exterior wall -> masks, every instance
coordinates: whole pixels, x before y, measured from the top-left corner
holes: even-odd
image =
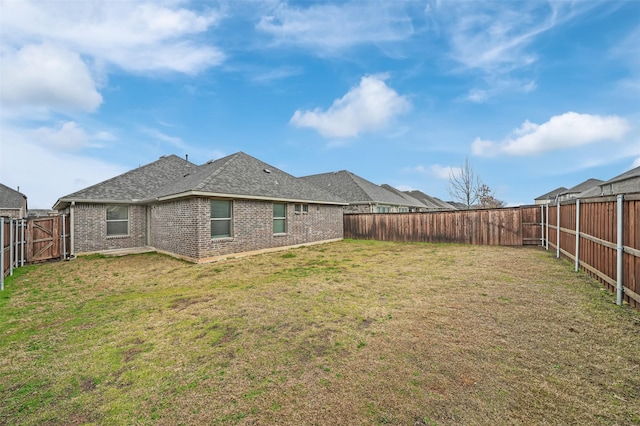
[[[293,203],[287,203],[287,233],[273,235],[273,203],[269,201],[249,200],[234,200],[232,204],[232,237],[212,239],[210,235],[210,198],[192,198],[190,199],[156,204],[151,209],[151,224],[152,232],[151,245],[160,250],[180,255],[195,260],[246,252],[342,238],[343,234],[342,206],[334,206],[309,204],[308,212],[295,213]]]
[[[617,182],[611,184],[603,185],[602,188],[604,195],[611,195],[629,193],[640,192],[640,177],[637,177]]]
[[[198,242],[199,236],[209,229],[209,201],[205,199],[191,198],[190,199],[166,202],[151,206],[151,245],[157,249],[194,259],[199,258],[200,247]]]
[[[5,208],[0,208],[0,217],[3,217],[11,219],[21,219],[26,217],[26,213],[23,216],[22,209]]]
[[[77,204],[73,207],[74,229],[74,253],[80,253],[91,252],[114,249],[141,247],[146,246],[146,206],[132,205],[129,206],[129,236],[106,237],[106,204]]]
[[[375,212],[375,206],[373,206],[369,204],[351,204],[349,205],[344,207],[344,213],[371,213]]]
[[[20,204],[20,207],[17,207],[16,203],[12,203],[13,207],[6,207],[4,208],[0,207],[0,216],[5,217],[12,219],[21,219],[26,218],[28,213],[27,210],[27,200],[24,198]]]

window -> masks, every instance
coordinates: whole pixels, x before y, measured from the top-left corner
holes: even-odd
[[[308,204],[296,204],[295,203],[294,208],[295,213],[299,214],[300,213],[308,213]]]
[[[106,227],[107,225],[106,234],[108,236],[125,236],[129,234],[128,229],[128,206],[124,205],[114,205],[106,207]]]
[[[389,213],[391,210],[392,209],[388,206],[377,206],[376,209],[376,213]]]
[[[286,233],[286,204],[282,203],[273,203],[273,224],[274,234]]]
[[[224,238],[231,237],[231,226],[232,204],[231,200],[211,200],[211,238]]]

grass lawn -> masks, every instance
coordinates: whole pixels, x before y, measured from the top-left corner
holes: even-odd
[[[120,258],[86,257],[69,262],[43,264],[20,269],[0,295],[0,424],[23,425],[70,424],[262,424],[364,424],[431,425],[462,424],[640,424],[640,312],[613,304],[615,296],[601,289],[600,285],[540,248],[522,248],[345,241],[201,265],[191,264],[157,254],[134,255]]]

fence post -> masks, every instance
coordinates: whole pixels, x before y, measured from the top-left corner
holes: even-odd
[[[13,275],[14,248],[13,243],[13,237],[14,239],[13,230],[13,219],[10,219],[9,224],[9,233],[10,237],[9,242],[9,254],[10,252],[9,261],[9,267],[10,265],[9,272],[10,270],[9,275]]]
[[[546,249],[548,252],[549,248],[549,203],[547,203],[546,206],[546,213],[545,217],[546,225]]]
[[[576,234],[575,239],[576,237],[575,256],[575,272],[578,272],[579,268],[579,252],[580,230],[580,199],[576,199]]]
[[[62,218],[62,236],[61,234],[62,242],[62,249],[63,247],[62,254],[62,260],[66,260],[66,231],[65,224],[66,226],[65,219],[65,215],[63,214],[61,218]]]
[[[622,305],[624,288],[623,287],[623,222],[623,195],[619,194],[617,197],[617,278],[617,295],[616,299],[617,305]]]
[[[560,258],[560,205],[559,201],[556,205],[557,209],[557,244],[556,252],[557,258]]]
[[[5,239],[4,232],[5,227],[4,224],[4,217],[0,217],[0,290],[4,292],[4,262],[5,254],[4,239]]]
[[[25,260],[25,231],[26,219],[22,219],[21,222],[21,260],[20,267],[24,266]]]
[[[544,225],[544,205],[539,206],[541,207],[540,212],[541,210],[541,223],[540,221],[541,229],[541,246],[543,247],[545,246],[545,242]]]

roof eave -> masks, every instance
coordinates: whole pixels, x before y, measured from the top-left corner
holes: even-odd
[[[145,200],[146,202],[155,201],[167,201],[194,196],[201,197],[213,197],[235,199],[246,199],[271,201],[315,204],[338,205],[344,206],[350,204],[346,202],[318,200],[314,200],[295,198],[287,198],[263,196],[242,194],[216,193],[201,191],[186,191],[179,193],[157,197],[152,200]]]

